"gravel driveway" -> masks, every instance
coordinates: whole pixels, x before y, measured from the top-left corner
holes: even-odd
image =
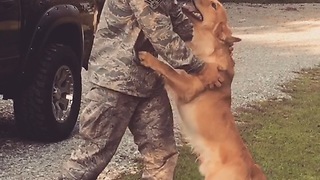
[[[302,68],[312,67],[320,63],[320,17],[318,16],[320,11],[320,4],[264,5],[238,4],[226,4],[235,35],[242,38],[242,41],[235,46],[234,55],[236,63],[236,75],[233,84],[233,107],[237,107],[242,106],[252,101],[263,100],[267,98],[281,98],[287,96],[278,90],[280,84],[289,80],[295,77],[294,71],[298,71]],[[17,180],[24,179],[43,180],[56,179],[61,163],[70,155],[70,151],[76,147],[79,141],[76,137],[78,128],[75,128],[74,136],[67,140],[59,143],[49,144],[41,144],[33,142],[22,141],[18,138],[14,124],[12,112],[11,101],[0,101],[0,180]],[[109,179],[114,175],[125,171],[134,172],[134,163],[139,156],[136,148],[133,144],[132,138],[129,132],[127,132],[114,159],[100,176],[99,179]],[[84,90],[86,90],[85,82],[86,74],[84,71]]]

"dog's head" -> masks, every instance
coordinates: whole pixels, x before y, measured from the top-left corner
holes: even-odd
[[[206,31],[210,31],[215,37],[232,47],[233,43],[241,41],[241,39],[236,37],[232,36],[232,32],[229,26],[228,27],[227,14],[226,10],[223,6],[218,0],[183,0],[183,4],[182,9],[183,11],[188,17],[192,22],[194,26],[197,30]]]

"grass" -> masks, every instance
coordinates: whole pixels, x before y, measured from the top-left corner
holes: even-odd
[[[262,167],[270,180],[319,180],[320,178],[320,100],[320,67],[315,69],[303,70],[300,74],[298,78],[284,85],[284,91],[292,97],[291,99],[277,100],[272,100],[253,104],[251,108],[241,109],[238,110],[237,121],[244,122],[239,128],[242,136],[246,142],[255,159]],[[179,149],[180,153],[178,165],[176,171],[176,180],[198,180],[203,179],[198,172],[198,167],[192,154],[187,146]],[[138,180],[140,175],[125,175],[120,179],[125,180]]]
[[[241,133],[253,153],[256,160],[263,166],[266,173],[270,179],[282,179],[313,180],[320,179],[320,120],[320,68],[310,70],[303,70],[297,79],[285,85],[284,91],[291,95],[292,100],[274,101],[269,101],[256,104],[254,109],[249,111],[245,111],[240,114],[239,120],[245,122],[247,125],[241,128]]]

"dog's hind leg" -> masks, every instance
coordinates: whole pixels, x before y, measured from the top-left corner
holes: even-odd
[[[152,69],[163,76],[165,80],[167,85],[174,91],[180,101],[182,101],[186,103],[190,101],[196,97],[199,93],[205,90],[205,87],[199,79],[198,77],[190,75],[185,72],[179,73],[168,65],[162,62],[149,53],[144,51],[140,51],[142,52],[139,52],[139,57],[143,65]]]

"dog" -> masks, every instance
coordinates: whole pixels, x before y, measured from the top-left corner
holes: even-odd
[[[259,165],[255,163],[238,130],[231,109],[231,86],[234,75],[234,69],[235,63],[232,57],[232,48],[234,43],[241,41],[241,39],[233,36],[230,27],[228,26],[226,10],[220,2],[216,0],[195,0],[191,3],[187,3],[182,7],[184,14],[189,17],[194,26],[194,35],[191,42],[187,42],[187,46],[191,48],[193,53],[206,63],[209,64],[216,63],[224,70],[220,72],[224,80],[220,87],[209,89],[201,83],[199,75],[192,75],[185,72],[175,70],[167,64],[159,60],[145,51],[140,51],[139,56],[141,64],[152,69],[164,78],[166,88],[170,89],[174,94],[176,104],[186,131],[186,135],[193,150],[197,155],[200,163],[199,170],[206,180],[263,180],[267,179]],[[218,66],[211,66],[215,68]]]

